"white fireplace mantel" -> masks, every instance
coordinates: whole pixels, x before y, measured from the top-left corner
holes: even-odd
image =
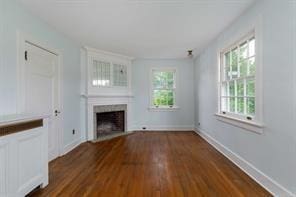
[[[90,141],[94,140],[94,107],[96,106],[111,105],[126,105],[127,107],[127,118],[126,116],[127,124],[127,132],[132,130],[131,119],[132,121],[132,111],[131,104],[133,96],[129,95],[112,95],[114,96],[106,95],[85,95],[86,100],[87,118],[87,140]]]
[[[131,94],[126,95],[114,94],[104,94],[96,95],[98,94],[93,94],[85,95],[87,94],[82,94],[82,97],[89,99],[92,98],[111,98],[109,97],[114,98],[132,98],[135,96]]]

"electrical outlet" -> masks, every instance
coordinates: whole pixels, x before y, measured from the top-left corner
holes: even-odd
[[[76,132],[74,128],[72,131],[73,136],[74,134],[75,136],[75,132]]]
[[[202,123],[198,122],[198,126],[202,125],[200,124]]]

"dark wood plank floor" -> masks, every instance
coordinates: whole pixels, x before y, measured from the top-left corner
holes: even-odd
[[[123,197],[145,197],[160,196],[165,197],[184,196],[188,197],[209,196],[248,196],[252,197],[259,196],[272,196],[255,182],[199,136],[193,132],[138,132],[133,134],[116,138],[111,140],[97,143],[85,143],[63,157],[57,159],[50,163],[50,184],[44,189],[37,190],[29,196],[84,196]]]

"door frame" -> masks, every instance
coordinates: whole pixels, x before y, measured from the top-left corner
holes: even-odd
[[[26,42],[56,55],[58,59],[57,63],[58,71],[58,82],[57,80],[58,86],[58,104],[59,110],[63,113],[60,113],[60,120],[56,122],[56,126],[59,130],[58,135],[58,157],[63,155],[64,150],[63,143],[63,128],[62,126],[64,121],[63,112],[63,88],[62,84],[63,78],[63,56],[61,50],[52,47],[47,44],[34,38],[30,35],[21,31],[17,31],[17,68],[16,67],[17,75],[17,114],[21,114],[25,112],[25,101],[26,91],[26,80],[25,63],[26,63],[24,58],[25,48]],[[47,115],[49,114],[44,114]]]

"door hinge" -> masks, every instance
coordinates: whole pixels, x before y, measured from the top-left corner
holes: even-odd
[[[27,62],[28,58],[28,53],[29,52],[25,51],[24,56],[24,57]]]

